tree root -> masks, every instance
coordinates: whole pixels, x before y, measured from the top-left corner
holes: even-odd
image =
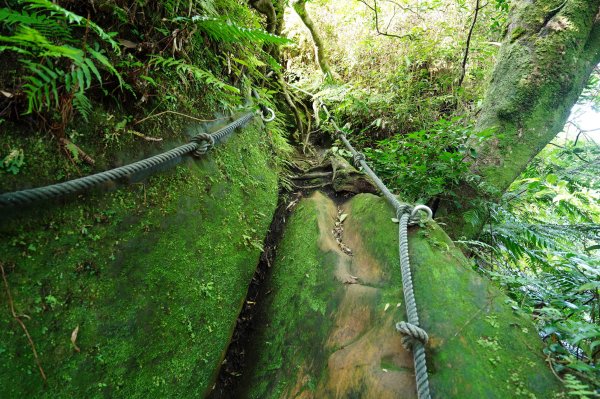
[[[21,319],[16,313],[13,302],[5,272],[4,268],[2,263],[0,261],[0,267],[9,305],[13,318],[16,320],[23,330],[28,340],[30,345],[41,376],[45,385],[47,382],[47,378],[41,364],[35,345],[25,325]]]
[[[298,176],[289,176],[290,179],[295,180],[309,180],[315,178],[329,177],[332,176],[333,172],[329,171],[330,172],[319,172],[309,173]]]

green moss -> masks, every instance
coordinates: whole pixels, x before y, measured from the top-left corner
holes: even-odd
[[[25,336],[4,305],[0,315],[0,397],[79,397],[200,397],[211,387],[227,347],[260,253],[259,248],[269,226],[277,200],[276,174],[269,163],[264,134],[257,124],[237,132],[232,139],[200,161],[189,161],[173,170],[155,175],[147,183],[127,186],[114,191],[68,201],[63,205],[38,207],[4,220],[1,227],[0,252],[17,312],[31,317],[24,320],[37,348],[42,365],[48,377],[48,386],[44,388]],[[70,340],[72,332],[79,325],[76,343],[82,352],[75,351]],[[2,303],[6,303],[6,293],[1,290]]]
[[[324,203],[311,199],[302,201],[286,224],[286,229],[279,245],[277,257],[271,276],[265,283],[268,288],[269,294],[263,308],[260,325],[264,328],[257,334],[256,341],[259,345],[253,345],[247,363],[251,369],[244,373],[245,379],[240,397],[258,398],[279,397],[288,389],[296,385],[297,372],[302,368],[304,374],[310,376],[308,380],[300,382],[304,389],[312,389],[324,371],[327,354],[323,350],[324,342],[332,322],[326,316],[335,308],[336,298],[336,287],[330,276],[337,261],[337,255],[331,252],[321,252],[319,248],[319,228],[317,224],[317,216],[320,211],[324,212]]]
[[[412,381],[412,368],[405,367],[398,337],[388,334],[394,323],[405,318],[404,302],[398,256],[397,224],[392,222],[393,212],[384,200],[369,194],[360,194],[343,207],[348,216],[344,223],[346,233],[360,237],[352,242],[355,255],[353,267],[361,268],[375,265],[382,271],[376,284],[361,282],[370,296],[353,296],[354,306],[346,309],[364,309],[350,317],[369,321],[365,326],[338,318],[347,287],[334,277],[333,272],[339,257],[319,245],[319,233],[316,227],[319,210],[329,200],[304,199],[291,218],[279,249],[265,308],[264,328],[253,341],[254,367],[245,373],[245,390],[239,397],[266,398],[289,397],[305,389],[316,389],[316,397],[383,397],[387,395],[403,398],[414,398],[416,393],[403,387],[394,392],[383,375],[379,381],[376,372],[382,372],[396,379]],[[471,269],[467,261],[444,232],[433,222],[425,228],[410,228],[409,246],[416,296],[422,326],[429,332],[431,339],[426,351],[433,396],[447,398],[551,398],[559,389],[559,384],[545,364],[540,341],[531,322],[515,314],[505,302],[508,298]],[[360,333],[345,344],[347,357],[333,357],[342,348],[329,346],[332,331],[356,331]],[[333,371],[353,381],[331,381],[328,376]],[[325,314],[310,303],[327,303]],[[358,370],[370,370],[367,377]],[[357,348],[364,349],[364,360]],[[341,386],[347,390],[334,391]]]
[[[427,348],[431,388],[437,397],[468,398],[493,398],[526,397],[525,393],[533,393],[539,398],[550,398],[557,389],[558,384],[543,360],[540,341],[530,320],[515,315],[505,302],[508,298],[469,268],[467,261],[444,232],[436,225],[430,222],[425,235],[421,229],[411,229],[409,239],[409,249],[415,289],[421,324],[429,333],[433,343]],[[359,195],[352,199],[352,213],[362,235],[370,237],[365,243],[369,252],[376,255],[379,261],[391,268],[392,276],[389,289],[401,288],[397,249],[397,239],[389,239],[397,235],[397,225],[389,222],[392,212],[386,202],[371,195]],[[520,378],[523,396],[514,394],[515,384],[503,384],[515,373]]]
[[[511,42],[513,42],[526,33],[526,31],[525,29],[521,27],[516,27],[511,33]]]
[[[498,193],[502,193],[532,159],[562,128],[572,106],[578,97],[591,71],[598,61],[596,44],[598,32],[592,29],[597,9],[585,0],[566,2],[561,9],[554,5],[519,2],[511,14],[511,29],[499,55],[490,86],[478,122],[478,129],[497,127],[497,141],[487,142],[480,155],[482,165],[478,167],[487,182],[498,189]],[[550,13],[553,9],[559,13]]]

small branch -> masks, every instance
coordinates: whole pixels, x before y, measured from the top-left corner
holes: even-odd
[[[564,381],[556,372],[553,366],[552,360],[550,357],[550,355],[549,354],[546,358],[546,362],[548,363],[550,369],[554,375],[559,381],[564,382]]]
[[[314,189],[323,188],[325,187],[334,184],[331,182],[326,182],[322,184],[313,185],[309,186],[301,186],[296,184],[292,182],[292,184],[295,188],[302,189]]]
[[[466,73],[466,66],[468,59],[469,52],[471,39],[478,16],[480,8],[480,0],[476,0],[475,10],[473,19],[467,38],[462,65],[461,75],[459,79],[458,86],[462,86]]]
[[[139,132],[132,130],[128,130],[128,132],[147,141],[155,142],[159,142],[163,140],[163,138],[152,137],[150,136],[146,136]]]
[[[14,306],[7,279],[5,273],[4,268],[2,263],[0,261],[0,267],[9,305],[13,318],[17,321],[23,330],[27,338],[32,349],[33,354],[42,378],[45,384],[47,383],[47,379],[43,369],[34,344],[32,339],[24,323],[16,313]]]
[[[419,18],[419,19],[423,20],[422,16],[420,14],[409,7],[402,5],[395,1],[391,0],[384,0],[394,5],[404,11],[407,11],[413,14]]]
[[[362,3],[374,12],[375,24],[376,32],[380,35],[384,36],[397,38],[401,39],[408,38],[412,38],[411,34],[402,35],[398,35],[385,32],[381,32],[379,28],[379,15],[377,9],[377,2],[378,1],[374,0],[374,5],[372,6],[365,1],[367,0],[357,0]]]
[[[89,165],[94,166],[95,164],[95,160],[91,157],[78,146],[72,142],[68,139],[64,138],[60,138],[59,141],[62,146],[66,149],[69,147],[75,150],[84,162],[88,163]]]
[[[308,180],[316,178],[330,177],[332,174],[332,172],[316,172],[312,173],[308,173],[303,175],[297,176],[288,176],[290,179],[295,180]]]
[[[574,152],[571,153],[577,157],[577,158],[586,163],[590,163],[590,161],[583,158],[578,154]],[[550,142],[549,144],[565,150],[569,150],[563,146]]]

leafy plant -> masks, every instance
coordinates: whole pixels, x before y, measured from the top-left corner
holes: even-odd
[[[86,121],[92,108],[85,92],[96,82],[102,85],[100,67],[116,77],[121,87],[126,87],[122,77],[99,46],[99,42],[85,43],[79,48],[75,47],[82,41],[75,35],[74,29],[81,28],[91,31],[103,42],[108,43],[115,53],[119,53],[119,47],[109,34],[93,22],[46,0],[23,0],[21,10],[3,8],[0,12],[0,24],[13,32],[11,36],[0,36],[0,42],[8,44],[0,47],[0,52],[12,51],[21,54],[20,62],[29,73],[22,78],[24,92],[27,99],[26,114],[59,108],[69,111],[71,103]]]
[[[179,60],[171,57],[167,58],[157,55],[155,55],[150,58],[149,63],[151,66],[155,66],[161,68],[166,71],[173,70],[177,72],[183,82],[188,82],[190,77],[194,79],[194,80],[226,90],[235,93],[240,93],[239,89],[233,86],[227,84],[218,79],[210,72],[202,69],[194,65],[189,64],[182,60]]]
[[[365,152],[375,171],[392,189],[400,192],[404,198],[410,201],[426,201],[444,192],[448,192],[462,180],[468,172],[468,160],[476,156],[476,152],[469,144],[472,134],[471,126],[461,124],[458,118],[447,121],[443,119],[436,122],[431,129],[417,131],[404,135],[398,135],[379,141],[375,148],[366,148]],[[485,132],[479,135],[484,137]]]
[[[565,374],[565,384],[573,397],[595,397],[595,393],[585,383],[600,387],[599,371],[597,364],[600,357],[600,262],[596,252],[600,242],[600,183],[597,178],[586,173],[574,173],[586,160],[600,154],[600,149],[592,143],[566,143],[560,146],[547,148],[529,166],[520,180],[514,182],[501,205],[487,204],[492,221],[483,231],[481,242],[470,242],[470,250],[476,254],[476,265],[506,288],[515,301],[515,309],[531,313],[546,344],[545,352],[552,360],[556,373],[574,373],[578,378]]]
[[[9,153],[2,161],[0,164],[0,170],[14,175],[18,174],[25,163],[24,158],[24,153],[22,149],[12,149]]]
[[[233,43],[241,41],[248,43],[257,43],[261,42],[279,45],[292,43],[289,39],[271,34],[261,29],[253,29],[239,26],[230,20],[225,21],[217,18],[213,18],[199,15],[190,18],[186,17],[175,17],[172,22],[194,23],[200,29],[207,34],[213,39],[217,41],[229,42]]]

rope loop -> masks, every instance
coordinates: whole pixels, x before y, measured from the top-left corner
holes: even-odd
[[[355,167],[358,168],[361,166],[361,161],[365,161],[366,160],[365,155],[361,152],[356,152],[353,157],[353,162]]]
[[[419,223],[421,219],[420,218],[418,214],[419,210],[425,212],[427,216],[426,221],[434,219],[433,218],[433,214],[432,210],[428,207],[424,205],[418,205],[411,209],[412,210],[410,214],[409,221],[410,219],[410,225],[414,225]]]
[[[270,108],[263,105],[260,106],[260,111],[261,119],[266,123],[270,122],[274,120],[276,116],[274,111]]]
[[[403,334],[402,340],[402,344],[404,348],[411,351],[416,341],[421,342],[424,346],[428,341],[429,337],[426,331],[418,326],[404,321],[396,323],[396,330]]]
[[[215,143],[215,139],[211,134],[205,133],[201,133],[193,137],[192,141],[197,144],[197,149],[192,153],[194,157],[199,157],[205,154],[213,147]]]

